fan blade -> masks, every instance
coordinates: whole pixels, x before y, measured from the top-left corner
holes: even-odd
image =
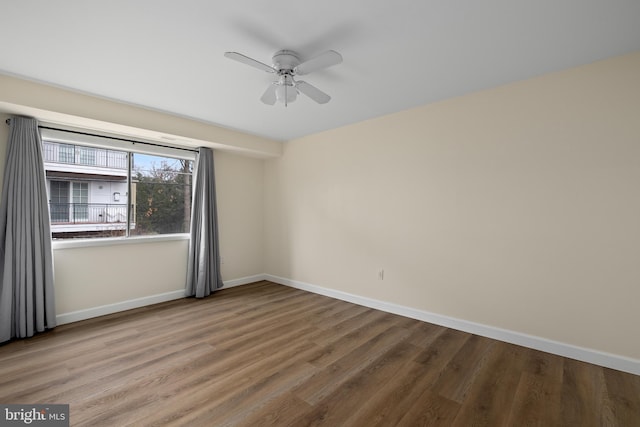
[[[335,65],[342,63],[342,57],[339,53],[332,50],[330,50],[298,65],[294,70],[297,75],[304,75],[320,69],[326,68]]]
[[[259,61],[253,59],[242,54],[235,52],[227,52],[223,55],[226,57],[264,71],[271,73],[275,73],[276,71],[274,68]]]
[[[296,86],[300,92],[301,92],[316,102],[320,104],[324,104],[328,102],[331,98],[330,96],[318,89],[314,86],[310,84],[303,81],[297,81]]]
[[[276,88],[277,88],[276,84],[270,84],[262,96],[261,99],[262,102],[268,105],[274,105],[276,102]]]

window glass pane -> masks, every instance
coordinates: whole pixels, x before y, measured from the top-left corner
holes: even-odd
[[[88,195],[88,183],[84,182],[73,182],[72,188],[73,196],[73,214],[74,222],[87,222],[89,219],[89,208],[88,204],[89,200]]]
[[[110,237],[132,235],[152,235],[189,232],[191,206],[191,178],[193,161],[103,148],[69,144],[43,139],[43,148],[46,174],[50,195],[50,205],[52,236],[57,239]],[[129,155],[132,162],[132,177],[128,175]],[[128,179],[131,179],[131,194],[129,194]],[[130,227],[127,234],[127,218],[130,218]]]
[[[132,215],[130,235],[150,235],[189,232],[191,209],[191,178],[193,166],[193,162],[189,160],[178,159],[134,153],[132,171],[132,194],[135,198]]]
[[[77,149],[79,159],[78,160],[79,164],[84,165],[96,165],[96,148],[82,147],[78,146]]]
[[[47,141],[43,141],[43,152],[44,162],[65,163],[75,163],[74,157],[75,157],[73,145],[59,143]]]
[[[56,181],[52,180],[50,183],[50,211],[52,226],[57,223],[65,223],[69,222],[69,182],[65,181]]]
[[[64,163],[74,163],[74,148],[72,145],[64,144],[58,144],[58,156],[59,162]]]

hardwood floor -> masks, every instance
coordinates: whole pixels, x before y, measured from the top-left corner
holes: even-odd
[[[640,377],[409,319],[267,282],[262,282],[220,291],[205,300],[184,299],[62,326],[38,336],[0,346],[0,403],[70,403],[71,425],[110,426],[140,425],[239,426],[422,426],[640,426]]]

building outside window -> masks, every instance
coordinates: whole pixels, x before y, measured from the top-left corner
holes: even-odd
[[[57,150],[58,156],[60,163],[74,163],[75,156],[74,147],[73,145],[63,144],[58,144]]]
[[[189,232],[191,208],[193,160],[135,152],[64,143],[49,139],[43,135],[43,152],[49,198],[52,235],[55,239],[114,237],[185,233]],[[129,162],[131,162],[131,176],[129,176]]]

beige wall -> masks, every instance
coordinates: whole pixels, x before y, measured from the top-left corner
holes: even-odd
[[[84,310],[184,289],[186,277],[186,264],[188,253],[188,239],[179,241],[149,242],[134,244],[63,249],[54,249],[56,313],[60,315],[80,310]]]
[[[406,111],[286,143],[283,157],[266,161],[225,151],[215,152],[223,278],[227,280],[267,273],[405,306],[638,359],[640,348],[635,336],[640,317],[640,268],[637,264],[640,208],[637,185],[640,180],[640,54],[634,54]],[[78,249],[59,249],[55,252],[58,312],[63,313],[183,289],[186,240]],[[79,114],[87,108],[93,121],[126,120],[123,125],[180,134],[193,123],[184,121],[165,123],[163,114],[126,107],[55,91],[55,101],[42,101],[31,93],[24,98],[15,89],[0,107],[7,108],[24,101],[28,112],[59,108],[71,101],[64,114]],[[236,148],[258,153],[261,141],[233,137]],[[0,173],[3,169],[8,127],[0,123]],[[276,155],[280,147],[267,144],[266,156]],[[198,139],[209,130],[198,126]],[[378,270],[385,269],[384,281],[378,279]]]
[[[263,253],[264,245],[263,196],[264,161],[260,159],[250,158],[224,152],[215,152],[217,202],[219,225],[219,238],[222,261],[221,268],[224,281],[251,276],[264,273]]]
[[[56,291],[56,308],[59,315],[161,294],[184,289],[186,274],[186,261],[188,254],[188,244],[186,240],[176,241],[152,242],[103,247],[54,249],[54,260]],[[263,186],[264,162],[260,159],[222,150],[215,150],[215,161],[219,212],[220,248],[224,263],[221,268],[224,281],[240,279],[263,273]],[[2,180],[8,131],[4,121],[10,116],[0,114],[0,185]]]
[[[0,74],[0,113],[9,112],[36,117],[41,120],[61,125],[80,127],[86,129],[167,142],[164,138],[168,138],[180,144],[197,147],[201,146],[234,151],[255,156],[276,156],[281,154],[281,143],[276,141],[224,128],[216,125],[110,100],[18,78]]]
[[[188,240],[147,242],[133,244],[65,249],[61,248],[54,250],[54,258],[57,314],[62,314],[185,289]],[[262,186],[263,164],[261,160],[223,152],[216,152],[215,157],[220,249],[224,262],[221,266],[223,280],[227,281],[257,275],[263,273],[263,221],[262,217],[263,191]]]
[[[370,298],[632,358],[640,359],[640,342],[636,338],[640,315],[640,246],[640,52],[586,66],[453,99],[299,139],[285,144],[283,157],[265,161],[265,189],[266,273]],[[377,279],[380,268],[385,270],[384,280]]]

